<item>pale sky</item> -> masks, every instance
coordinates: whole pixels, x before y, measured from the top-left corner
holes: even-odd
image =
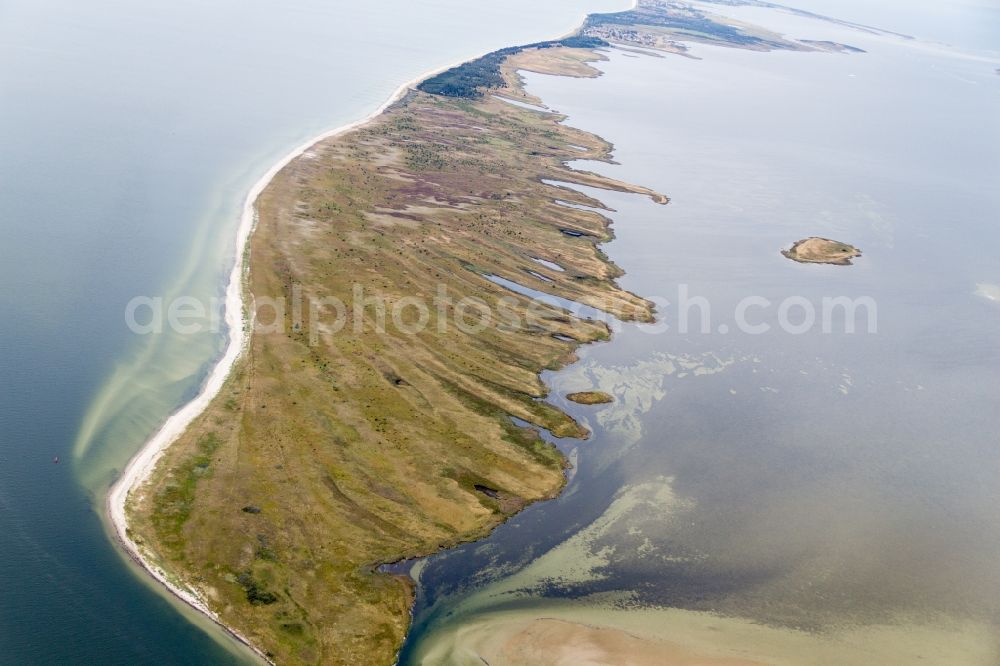
[[[778,3],[888,30],[912,35],[927,40],[943,42],[968,49],[1000,51],[1000,0],[770,0]]]

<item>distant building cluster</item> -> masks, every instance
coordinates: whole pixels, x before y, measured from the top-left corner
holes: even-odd
[[[586,28],[584,32],[585,36],[596,37],[609,41],[626,43],[651,48],[661,48],[674,44],[660,35],[628,27],[613,25],[600,25]]]

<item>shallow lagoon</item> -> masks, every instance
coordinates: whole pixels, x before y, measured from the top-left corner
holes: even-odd
[[[628,195],[589,192],[614,208],[616,239],[605,249],[627,272],[622,286],[659,301],[666,332],[625,324],[612,342],[583,348],[580,363],[546,377],[555,402],[593,428],[590,441],[560,444],[572,450],[576,471],[563,497],[528,509],[486,540],[431,558],[417,569],[420,587],[416,624],[403,660],[468,650],[476,639],[533,616],[562,617],[680,641],[709,639],[749,656],[793,662],[871,663],[871,659],[991,664],[999,657],[1000,567],[995,556],[1000,544],[999,354],[995,345],[1000,313],[989,285],[1000,283],[996,210],[1000,210],[1000,87],[990,57],[759,10],[731,11],[799,38],[833,40],[863,47],[868,54],[762,53],[696,46],[697,59],[638,57],[616,50],[596,81],[527,75],[530,90],[576,125],[614,141],[619,167],[587,162],[580,165],[657,189],[673,198],[666,210]],[[811,234],[851,242],[865,251],[852,267],[799,265],[780,256],[781,249]],[[823,298],[872,299],[877,331],[869,334],[867,309],[853,317],[857,333],[846,335],[847,317],[834,311],[823,331]],[[616,395],[609,407],[580,407],[561,398],[568,392],[593,389]],[[743,333],[734,313],[746,297],[768,299],[746,312],[750,324],[771,326],[766,334]],[[817,312],[817,323],[799,335],[807,303]],[[792,304],[784,331],[777,311],[788,298]],[[686,333],[677,304],[690,303]],[[702,303],[711,310],[702,332]]]

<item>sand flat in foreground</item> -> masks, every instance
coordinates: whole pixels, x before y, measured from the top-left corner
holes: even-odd
[[[540,618],[522,623],[499,634],[491,644],[484,647],[485,659],[491,664],[533,664],[539,666],[595,666],[613,664],[632,666],[662,666],[667,663],[673,666],[761,666],[764,662],[708,654],[668,641],[640,637],[620,629],[608,627],[599,627],[558,619]]]
[[[419,655],[420,663],[487,664],[491,666],[518,666],[524,664],[551,666],[607,665],[650,666],[799,666],[803,664],[835,664],[839,666],[922,663],[973,666],[996,663],[1000,649],[991,628],[981,623],[948,621],[942,618],[897,618],[889,624],[859,627],[848,625],[827,632],[809,631],[759,624],[749,620],[681,609],[616,608],[597,602],[590,603],[550,601],[526,610],[492,611],[471,615],[445,628]]]

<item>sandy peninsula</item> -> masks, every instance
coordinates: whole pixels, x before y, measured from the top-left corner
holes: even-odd
[[[618,270],[597,248],[611,237],[608,218],[595,211],[566,208],[557,199],[600,209],[601,203],[556,182],[633,192],[665,204],[665,195],[564,166],[572,158],[608,159],[608,142],[560,123],[562,116],[521,109],[492,96],[446,97],[410,89],[367,125],[325,139],[278,166],[256,199],[256,228],[248,244],[249,270],[233,276],[253,297],[302,295],[307,304],[301,322],[290,309],[280,334],[244,336],[237,317],[228,365],[218,367],[203,398],[177,415],[128,470],[111,498],[112,513],[124,544],[162,582],[259,651],[267,659],[282,663],[390,663],[407,629],[412,590],[407,580],[374,572],[378,563],[422,555],[481,536],[528,503],[556,496],[564,483],[564,459],[535,430],[514,425],[509,414],[562,436],[587,436],[571,418],[539,399],[548,392],[537,375],[572,360],[575,346],[610,335],[605,323],[574,318],[555,306],[540,306],[485,279],[497,274],[630,319],[651,320],[650,303],[617,287]],[[336,334],[309,310],[310,299],[352,300],[356,285],[392,306],[406,296],[432,303],[442,288],[452,303],[468,297],[492,305],[506,298],[523,323],[513,329],[494,326],[474,335],[434,322],[416,335],[378,328],[374,308]],[[601,57],[585,49],[546,45],[523,52],[576,53],[575,60]],[[517,53],[502,64],[506,89],[519,89]],[[565,270],[550,270],[535,261],[541,255]],[[241,312],[237,287],[228,310]]]
[[[218,394],[247,350],[249,337],[248,304],[244,298],[249,267],[248,244],[258,219],[257,204],[261,194],[279,172],[319,143],[348,133],[371,123],[412,91],[422,82],[461,64],[455,63],[425,73],[399,86],[388,99],[369,115],[357,121],[329,130],[294,149],[271,167],[251,188],[245,197],[236,235],[235,261],[227,282],[225,302],[225,318],[228,334],[228,342],[221,358],[216,362],[195,398],[173,413],[134,456],[112,486],[107,496],[106,508],[111,529],[127,556],[172,594],[206,616],[264,660],[271,661],[272,655],[266,654],[236,628],[225,623],[203,598],[199,591],[182,577],[164,566],[143,540],[133,535],[126,510],[132,491],[148,481],[167,449],[184,434],[194,420],[201,416]],[[567,36],[577,33],[574,29]]]
[[[205,410],[219,393],[247,348],[248,334],[247,304],[244,300],[245,282],[249,268],[248,243],[257,221],[257,200],[262,192],[280,171],[318,142],[339,136],[366,125],[383,113],[422,81],[456,65],[450,65],[426,73],[399,86],[385,102],[365,118],[333,129],[299,146],[273,165],[251,188],[245,197],[237,230],[234,265],[228,278],[225,301],[225,318],[229,340],[222,356],[213,367],[196,397],[172,414],[131,460],[109,491],[107,498],[108,517],[116,538],[128,556],[171,593],[212,620],[259,656],[270,662],[269,657],[235,628],[224,623],[202,598],[196,590],[158,563],[158,559],[150,554],[142,540],[133,538],[126,510],[131,491],[148,480],[164,453]]]
[[[288,155],[257,183],[245,200],[226,305],[230,342],[197,398],[173,415],[128,467],[109,495],[109,514],[120,541],[132,557],[175,594],[217,622],[267,660],[283,663],[391,663],[408,628],[413,585],[405,578],[377,573],[378,564],[424,555],[481,537],[529,503],[554,497],[565,483],[565,460],[536,430],[543,427],[557,436],[587,437],[585,429],[542,398],[549,393],[538,374],[573,361],[578,345],[609,338],[608,326],[520,296],[487,278],[493,275],[612,313],[622,320],[652,321],[651,303],[617,286],[621,272],[598,247],[613,236],[602,203],[572,188],[576,185],[639,194],[662,206],[665,194],[566,166],[574,159],[609,160],[611,145],[604,139],[563,124],[564,116],[516,106],[501,98],[542,103],[525,92],[518,71],[594,77],[609,24],[635,29],[612,33],[620,45],[663,44],[665,52],[697,26],[700,41],[754,49],[809,48],[771,34],[749,32],[649,1],[619,15],[591,16],[580,31],[567,38],[503,50],[406,84],[371,117],[328,133]],[[452,323],[467,315],[455,305],[468,300],[507,315],[471,332]],[[286,301],[268,333],[250,332],[255,301],[267,298]],[[435,305],[425,322],[412,300]],[[378,302],[395,316],[388,328]]]

